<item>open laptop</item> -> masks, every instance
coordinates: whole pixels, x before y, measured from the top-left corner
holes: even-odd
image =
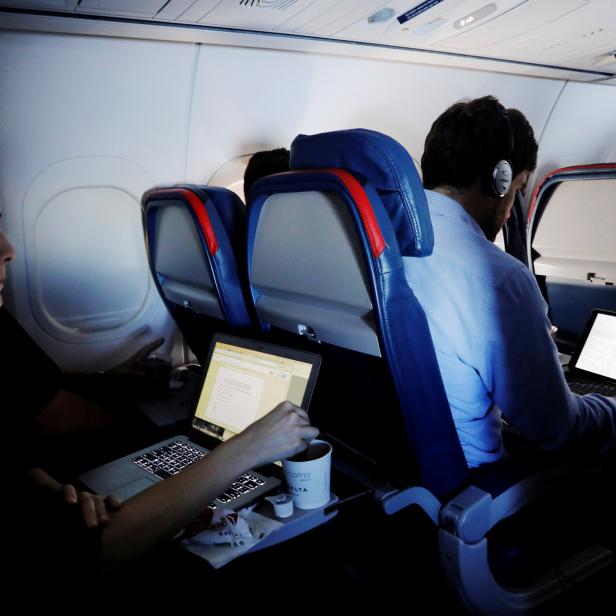
[[[321,360],[320,355],[223,334],[214,334],[203,372],[203,377],[197,398],[190,435],[178,435],[79,475],[79,480],[89,488],[100,494],[113,494],[124,500],[179,472],[188,465],[203,457],[212,448],[235,435],[273,409],[279,403],[287,399],[307,410],[312,395]],[[218,506],[238,510],[281,483],[276,472],[269,477],[254,471],[250,471],[237,478],[234,483],[209,506],[214,509]]]
[[[572,391],[579,394],[594,393],[615,397],[616,393],[616,312],[598,309],[594,309],[568,365],[568,370],[566,378]]]

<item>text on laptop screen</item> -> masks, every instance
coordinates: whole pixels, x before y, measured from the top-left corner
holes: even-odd
[[[255,350],[217,341],[209,365],[197,405],[193,427],[225,440],[240,432],[252,423],[265,415],[281,402],[288,400],[299,406],[301,405],[312,368],[312,364]]]
[[[609,378],[616,379],[616,316],[599,313],[596,317],[583,348],[576,363],[576,368],[597,374]]]

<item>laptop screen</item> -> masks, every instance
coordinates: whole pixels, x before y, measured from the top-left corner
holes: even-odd
[[[282,401],[288,400],[304,408],[308,407],[320,363],[320,356],[273,345],[217,334],[213,341],[206,372],[193,420],[193,428],[224,441],[245,429],[250,424],[264,416]]]
[[[575,368],[603,377],[616,380],[616,313],[596,310],[591,320],[585,336],[581,342],[580,350],[576,353]]]

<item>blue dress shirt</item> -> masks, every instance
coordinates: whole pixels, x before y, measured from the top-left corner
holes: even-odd
[[[616,445],[616,400],[594,394],[579,396],[570,392],[561,368],[556,347],[551,337],[546,305],[532,273],[520,262],[504,252],[487,239],[476,221],[453,199],[429,190],[427,196],[435,238],[434,253],[426,258],[404,258],[406,278],[426,313],[441,373],[459,438],[469,466],[475,467],[496,461],[504,456],[501,417],[537,447],[550,450],[568,446],[587,447],[605,454]]]

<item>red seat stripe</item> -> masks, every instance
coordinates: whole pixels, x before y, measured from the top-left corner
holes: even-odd
[[[373,256],[377,259],[385,248],[385,242],[368,197],[364,189],[354,176],[345,170],[334,168],[323,168],[321,169],[314,169],[293,171],[289,173],[307,173],[320,172],[329,173],[336,176],[344,185],[351,195],[359,214],[367,234]]]
[[[180,194],[190,206],[195,214],[198,220],[208,248],[210,255],[214,255],[218,249],[218,244],[211,222],[204,205],[199,198],[191,190],[184,188],[171,188],[167,189],[155,190],[149,200],[156,198],[162,195],[166,195],[171,196]]]

